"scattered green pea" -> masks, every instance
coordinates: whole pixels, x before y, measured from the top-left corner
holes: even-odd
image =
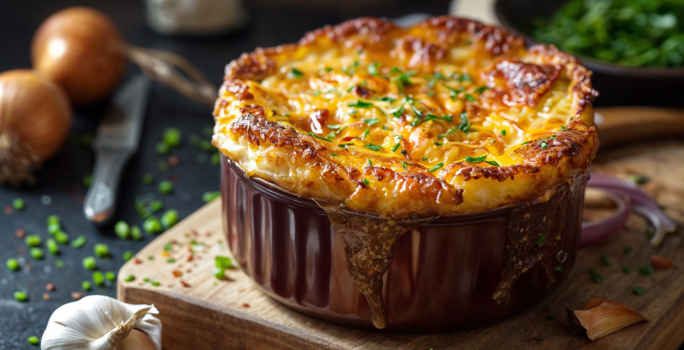
[[[53,239],[50,239],[46,240],[46,246],[49,252],[53,255],[55,255],[59,253],[59,248],[56,241]]]
[[[14,294],[14,299],[21,302],[25,301],[28,299],[28,295],[27,292],[21,291],[15,291]]]
[[[49,215],[47,219],[47,224],[50,225],[60,225],[60,219],[58,215]]]
[[[114,229],[115,233],[120,239],[124,239],[125,240],[129,238],[130,236],[130,230],[129,226],[126,222],[122,221],[118,221],[115,225]]]
[[[20,265],[17,259],[13,258],[9,258],[6,262],[6,266],[11,270],[15,271],[19,270],[20,266]]]
[[[28,340],[29,344],[34,345],[39,345],[40,343],[40,341],[38,337],[36,336],[31,336],[27,338],[29,339]]]
[[[653,274],[654,270],[654,269],[653,265],[649,264],[639,268],[639,271],[641,275],[649,275]]]
[[[143,229],[149,234],[156,234],[161,232],[162,230],[162,226],[158,219],[154,216],[150,216],[150,217],[146,219],[143,223]]]
[[[162,225],[167,229],[171,228],[172,227],[179,222],[178,213],[176,210],[168,210],[162,215],[161,220]]]
[[[204,136],[211,137],[213,134],[214,133],[213,128],[212,126],[207,126],[203,128],[203,132]]]
[[[160,142],[161,143],[157,143],[155,147],[156,149],[157,154],[162,155],[168,154],[170,150],[170,148],[166,143]]]
[[[91,175],[87,175],[83,177],[82,182],[85,187],[90,187],[92,183],[92,177]]]
[[[633,290],[633,294],[637,295],[638,296],[643,296],[645,293],[645,289],[642,287],[635,287]]]
[[[99,243],[94,245],[94,251],[95,255],[101,258],[104,258],[109,256],[109,249],[107,245],[105,244]]]
[[[163,203],[159,200],[153,200],[150,204],[150,210],[151,208],[152,212],[156,212],[162,209],[163,207]]]
[[[158,164],[158,170],[163,171],[167,171],[169,168],[169,166],[167,162],[163,161],[159,161]]]
[[[58,243],[62,244],[66,244],[69,243],[69,235],[66,233],[62,231],[59,232],[54,235],[54,236]]]
[[[86,291],[90,291],[92,287],[90,282],[88,281],[83,281],[81,285],[83,290]]]
[[[220,164],[220,154],[218,153],[213,153],[211,156],[210,161],[212,165],[217,166]]]
[[[105,278],[109,281],[115,281],[116,279],[116,274],[114,272],[110,271],[109,271],[105,273]]]
[[[102,272],[98,271],[97,271],[93,273],[92,278],[93,283],[98,286],[103,286],[105,281],[105,278]]]
[[[219,268],[214,269],[214,276],[216,279],[223,280],[225,277],[225,269],[223,268],[217,267]]]
[[[227,269],[231,267],[232,266],[232,262],[230,258],[228,257],[220,256],[216,256],[215,259],[215,266],[218,268]]]
[[[60,268],[64,266],[64,264],[62,260],[55,260],[55,266]]]
[[[52,224],[48,224],[48,232],[53,236],[60,232],[61,232],[61,227],[59,223],[50,223]]]
[[[126,251],[125,253],[124,251],[123,257],[124,261],[129,261],[133,256],[133,252],[131,251]]]
[[[180,145],[181,139],[181,131],[177,128],[172,127],[165,129],[163,135],[163,142],[170,147],[176,147]]]
[[[86,237],[82,235],[80,236],[71,242],[71,246],[74,248],[80,248],[84,246],[86,242]]]
[[[82,263],[84,268],[88,270],[94,270],[97,268],[97,264],[95,258],[93,257],[87,257],[83,259]]]
[[[220,191],[216,191],[214,192],[207,192],[203,193],[202,198],[205,203],[211,202],[212,201],[217,198],[221,196],[221,192]]]
[[[156,287],[160,286],[161,284],[160,282],[156,281],[152,281],[151,284]]]
[[[147,185],[152,184],[154,180],[154,179],[153,175],[148,173],[148,174],[143,175],[143,183]]]
[[[142,232],[139,226],[132,226],[130,230],[130,234],[132,239],[137,240],[141,240],[143,239]]]
[[[159,192],[160,192],[167,195],[171,193],[173,190],[173,185],[170,181],[166,180],[159,183],[158,188]]]
[[[170,263],[175,263],[176,261],[176,259],[172,258],[167,258],[166,262],[172,264]]]
[[[25,242],[27,246],[32,247],[36,247],[40,246],[41,242],[41,237],[38,235],[27,235],[25,238]]]
[[[134,275],[129,275],[125,277],[124,281],[127,282],[131,282],[135,280],[136,279]]]
[[[20,198],[17,198],[13,200],[13,205],[14,209],[21,211],[21,210],[25,209],[25,204],[24,200]]]
[[[40,260],[44,258],[44,254],[42,250],[42,249],[34,247],[30,249],[30,255],[35,259]]]

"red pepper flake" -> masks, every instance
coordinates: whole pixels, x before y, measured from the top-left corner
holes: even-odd
[[[251,305],[247,303],[243,303],[242,306],[246,308],[249,308],[250,306]]]
[[[15,234],[17,238],[22,239],[24,238],[26,233],[24,229],[22,228],[18,228],[15,230]]]
[[[45,300],[49,300],[50,299],[50,295],[48,293],[44,293],[43,295],[43,299]]]
[[[178,166],[180,162],[178,157],[176,156],[172,156],[168,157],[167,161],[169,165],[169,166],[173,167]]]
[[[199,236],[198,232],[194,229],[191,229],[191,233],[196,236]]]
[[[135,257],[133,261],[134,263],[135,264],[141,264],[142,262],[141,260],[136,257],[136,259]]]
[[[175,277],[180,277],[184,274],[181,271],[177,270],[173,270],[172,273]]]
[[[13,208],[11,206],[8,206],[4,207],[4,214],[9,215],[11,215],[13,212]]]
[[[188,288],[186,287],[190,287],[190,284],[187,283],[181,279],[180,282],[182,286]]]
[[[54,291],[56,290],[56,286],[52,283],[48,283],[46,286],[46,289],[49,291]]]
[[[190,255],[187,260],[187,262],[189,262],[193,261],[194,258],[193,255]]]
[[[83,297],[83,293],[81,292],[71,292],[71,298],[75,300],[78,300],[82,298]]]

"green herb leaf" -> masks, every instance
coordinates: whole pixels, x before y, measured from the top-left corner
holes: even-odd
[[[393,153],[397,151],[401,144],[400,143],[396,143],[391,149],[392,154]]]
[[[604,254],[601,255],[601,260],[604,266],[611,267],[612,265],[612,263],[608,256]]]
[[[538,237],[537,243],[537,247],[540,248],[545,244],[546,240],[546,236],[540,235]]]
[[[375,76],[379,75],[379,70],[380,62],[374,62],[368,66],[368,73],[373,76]]]
[[[373,165],[372,161],[369,159],[367,159],[367,165],[370,167],[374,166]]]
[[[472,163],[476,163],[483,162],[487,157],[487,155],[483,155],[479,157],[474,157],[466,156],[465,158],[466,162]]]
[[[407,169],[407,163],[404,161],[402,161],[402,165],[403,169]]]
[[[364,108],[369,108],[373,106],[374,105],[370,102],[366,102],[361,100],[357,100],[357,102],[348,104],[349,107]]]
[[[478,94],[482,94],[485,91],[489,89],[489,87],[485,86],[481,86],[483,87],[480,87],[474,90],[474,92]]]
[[[309,132],[308,135],[318,139],[330,142],[332,142],[334,141],[328,138],[322,137],[317,135],[313,132]]]
[[[442,168],[443,167],[443,163],[439,162],[441,163],[439,163],[433,167],[429,169],[427,169],[431,172],[433,172]]]
[[[452,122],[452,116],[448,115],[442,115],[441,118],[442,119],[450,122],[451,120]]]
[[[646,265],[639,268],[639,273],[642,275],[649,275],[653,274],[654,270],[654,269],[653,265],[649,264]]]
[[[564,126],[560,126],[561,129],[565,131],[569,129],[568,128]]]
[[[595,283],[599,284],[603,282],[603,278],[601,274],[597,272],[592,269],[590,269],[589,272],[592,279]]]
[[[379,119],[373,118],[366,118],[362,119],[363,122],[370,126],[376,124],[380,122]]]
[[[504,129],[505,130],[501,130],[501,134],[504,136],[506,136],[506,130]]]
[[[378,100],[383,101],[393,103],[397,100],[396,99],[386,96],[383,97]]]
[[[466,100],[469,101],[474,102],[472,101],[477,101],[477,99],[471,95],[466,93],[465,96]]]
[[[293,78],[298,79],[303,77],[304,75],[305,74],[301,71],[295,68],[291,68],[288,75],[289,78]]]
[[[383,147],[378,145],[369,144],[364,146],[365,147],[374,151],[379,151],[383,149]]]
[[[371,130],[367,129],[363,132],[361,139],[364,140],[365,140],[370,131]]]
[[[461,92],[465,91],[465,88],[461,87],[458,89],[454,89],[448,86],[443,84],[443,86],[449,90],[450,94],[450,97],[453,101]]]
[[[496,161],[485,161],[487,160],[483,161],[486,163],[497,167],[500,166]]]
[[[635,287],[632,292],[636,295],[639,296],[643,296],[645,293],[645,289],[642,287]]]
[[[544,149],[548,148],[548,145],[546,141],[542,141],[540,146],[543,150]]]
[[[458,129],[466,133],[469,131],[472,125],[468,120],[466,111],[462,112],[460,116],[461,120],[460,124],[458,125]]]

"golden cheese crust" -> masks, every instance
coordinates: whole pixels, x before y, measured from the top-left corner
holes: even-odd
[[[445,215],[486,210],[535,198],[589,166],[599,145],[591,103],[598,93],[591,88],[590,73],[575,58],[551,46],[538,45],[526,50],[522,39],[501,28],[449,16],[429,19],[411,28],[400,28],[388,21],[372,18],[362,18],[307,33],[299,43],[257,50],[229,63],[214,113],[216,123],[213,144],[250,176],[262,178],[294,194],[321,202],[336,203],[349,209],[394,217]]]

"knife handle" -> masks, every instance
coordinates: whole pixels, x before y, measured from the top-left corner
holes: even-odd
[[[99,225],[105,224],[111,218],[115,208],[116,202],[116,195],[121,174],[124,166],[130,155],[130,152],[106,150],[98,150],[94,170],[93,181],[85,198],[84,205],[84,213],[86,218],[92,222]]]

